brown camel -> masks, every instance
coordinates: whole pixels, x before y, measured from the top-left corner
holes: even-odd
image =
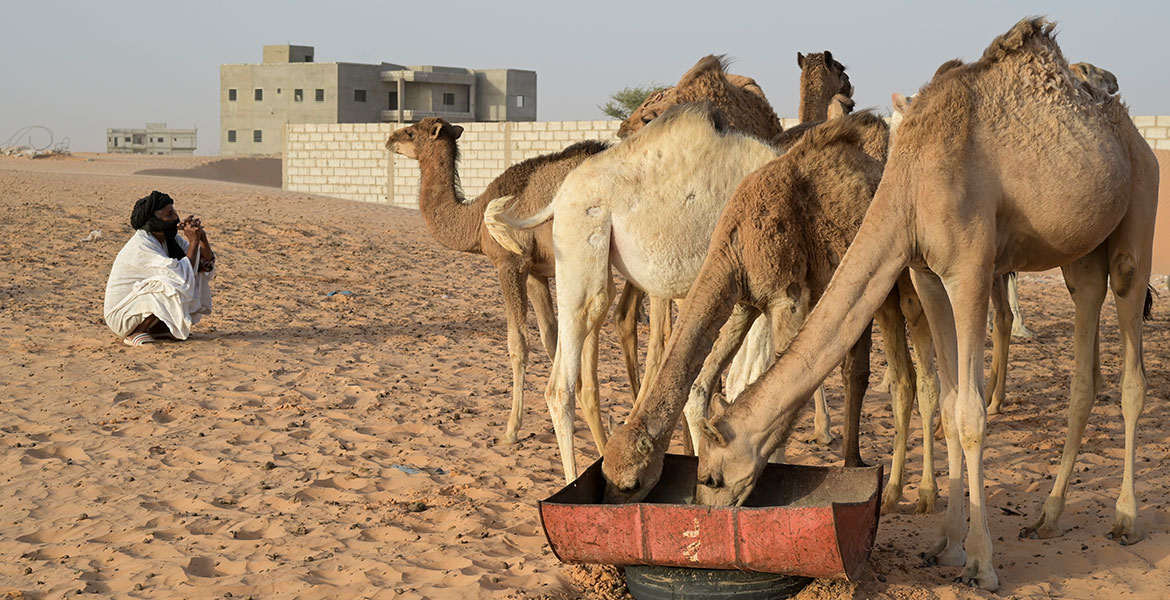
[[[579,142],[560,152],[530,159],[510,167],[490,183],[483,193],[470,202],[463,199],[456,170],[458,159],[457,141],[464,129],[438,118],[426,118],[413,125],[396,130],[388,138],[385,146],[399,154],[418,160],[421,173],[419,208],[429,231],[443,245],[454,250],[486,255],[496,267],[503,293],[508,330],[508,347],[512,370],[512,407],[504,439],[510,443],[516,442],[523,412],[523,386],[528,350],[526,330],[527,308],[530,299],[536,312],[542,343],[551,358],[556,350],[556,323],[548,280],[554,273],[554,255],[551,243],[551,226],[546,226],[519,233],[525,240],[526,252],[518,255],[502,248],[489,236],[482,215],[489,201],[504,196],[515,196],[518,210],[536,212],[548,204],[566,175],[587,158],[605,150],[609,145],[598,141]],[[598,407],[583,407],[586,419],[599,446],[604,445],[605,436]]]
[[[719,366],[725,365],[731,348],[742,338],[743,326],[736,328],[734,318],[720,331],[735,305],[748,306],[769,324],[776,349],[782,351],[824,289],[862,219],[880,179],[888,143],[888,126],[870,112],[844,117],[838,102],[829,122],[808,131],[788,152],[743,179],[723,212],[699,275],[692,286],[660,371],[643,400],[607,445],[602,469],[607,479],[606,499],[611,502],[637,501],[646,495],[657,482],[673,428],[686,404],[688,421],[702,422],[692,398],[687,399],[687,389],[710,387],[717,378]],[[911,383],[914,377],[906,343],[902,302],[911,318],[920,363],[930,372],[930,331],[912,293],[904,297],[895,290],[876,313],[895,378],[895,410],[899,423],[894,468],[883,496],[884,509],[891,510],[901,496],[910,405],[915,395]],[[865,331],[846,357],[843,369],[851,420],[857,422],[869,372],[870,333]],[[932,507],[936,494],[929,460],[920,499],[920,510]],[[926,392],[919,397],[925,418],[928,423],[935,399]],[[856,454],[846,460],[858,463]],[[908,274],[903,287],[910,288]]]
[[[722,415],[705,424],[699,459],[697,500],[704,503],[742,504],[774,447],[782,441],[804,400],[847,351],[908,265],[932,328],[938,360],[950,475],[949,501],[940,542],[925,555],[931,562],[965,566],[957,580],[991,590],[998,588],[988,526],[983,471],[986,414],[983,399],[983,354],[988,299],[995,276],[1012,271],[1039,271],[1061,266],[1076,306],[1074,341],[1076,364],[1071,387],[1068,432],[1060,469],[1039,521],[1023,530],[1022,535],[1055,536],[1085,423],[1096,394],[1093,366],[1098,355],[1100,306],[1109,287],[1115,298],[1122,348],[1122,410],[1125,422],[1125,467],[1111,537],[1127,544],[1140,540],[1134,482],[1137,423],[1146,393],[1142,348],[1142,316],[1149,276],[1158,180],[1157,161],[1118,99],[1077,81],[1052,36],[1053,23],[1040,18],[1024,20],[993,41],[978,61],[939,73],[922,89],[896,134],[881,184],[853,242],[821,299],[783,356]],[[964,463],[970,490],[970,526],[964,543]]]

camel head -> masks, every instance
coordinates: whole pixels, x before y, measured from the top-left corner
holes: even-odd
[[[623,139],[634,133],[659,116],[668,108],[676,104],[677,93],[675,87],[667,87],[651,93],[638,108],[633,111],[629,117],[622,122],[617,133],[619,138]]]
[[[807,55],[798,52],[797,59],[798,66],[801,70],[801,98],[816,102],[823,102],[838,94],[851,98],[854,90],[845,69],[844,65],[834,59],[830,51],[827,50],[821,53],[811,53]]]
[[[1110,95],[1115,94],[1119,91],[1119,86],[1116,78],[1113,73],[1107,70],[1086,62],[1081,62],[1069,65],[1070,70],[1080,79],[1089,85],[1094,87]]]
[[[732,83],[727,77],[726,70],[728,59],[723,56],[709,55],[699,60],[679,81],[676,86],[664,88],[653,93],[620,125],[617,136],[622,139],[636,132],[659,116],[672,106],[711,97],[709,92],[715,88],[724,88],[736,85],[762,96],[762,91],[753,79],[736,76],[736,82]]]
[[[703,434],[698,444],[698,455],[697,484],[695,498],[695,504],[718,506],[742,506],[751,493],[759,476],[767,462],[767,457],[754,449],[747,436],[732,431],[727,422],[715,417],[710,420],[704,419],[699,423]]]
[[[635,422],[631,422],[617,430],[606,445],[603,460],[602,469],[606,482],[604,501],[608,503],[627,503],[640,501],[652,490],[657,483],[662,471],[664,452],[655,452],[654,443],[649,434]]]
[[[428,117],[412,125],[397,130],[391,133],[384,146],[398,154],[417,159],[422,146],[438,141],[446,141],[452,144],[462,135],[463,127],[451,124],[440,118]]]

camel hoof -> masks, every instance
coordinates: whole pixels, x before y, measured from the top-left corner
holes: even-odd
[[[859,458],[846,458],[844,465],[847,468],[866,468],[870,466]]]
[[[1021,339],[1030,340],[1035,338],[1035,333],[1025,327],[1020,327],[1018,328],[1013,328],[1011,335],[1011,337]]]
[[[900,498],[900,494],[889,493],[891,494],[883,494],[883,500],[881,506],[881,514],[891,514],[895,513],[898,507]]]
[[[815,434],[805,439],[806,443],[819,445],[820,446],[829,446],[835,440],[835,436],[827,433],[825,434]]]
[[[1001,414],[1002,411],[1000,406],[994,403],[989,405],[987,411],[987,415],[989,416]]]
[[[510,431],[505,433],[503,440],[504,444],[511,445],[517,444],[519,441],[516,431],[515,433]]]
[[[920,497],[917,503],[915,510],[915,514],[932,514],[935,510],[935,498],[931,497]]]
[[[1049,539],[1063,536],[1063,529],[1057,526],[1052,526],[1045,524],[1038,524],[1022,528],[1019,534],[1019,539]]]
[[[1129,530],[1121,531],[1121,526],[1117,526],[1107,534],[1107,538],[1117,542],[1123,546],[1129,546],[1140,542],[1144,537],[1138,532]]]
[[[937,555],[928,556],[926,552],[920,552],[919,557],[922,561],[922,565],[927,567],[931,567],[938,566],[938,559]]]

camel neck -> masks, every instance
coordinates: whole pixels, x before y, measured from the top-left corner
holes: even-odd
[[[425,223],[433,236],[446,247],[463,252],[480,253],[480,229],[482,222],[484,203],[478,202],[466,203],[458,187],[455,141],[448,143],[436,143],[418,158],[421,173],[419,207]]]

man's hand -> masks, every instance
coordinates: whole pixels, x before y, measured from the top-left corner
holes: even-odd
[[[189,243],[194,244],[198,243],[204,235],[200,220],[193,215],[179,222],[178,228],[183,232]]]

